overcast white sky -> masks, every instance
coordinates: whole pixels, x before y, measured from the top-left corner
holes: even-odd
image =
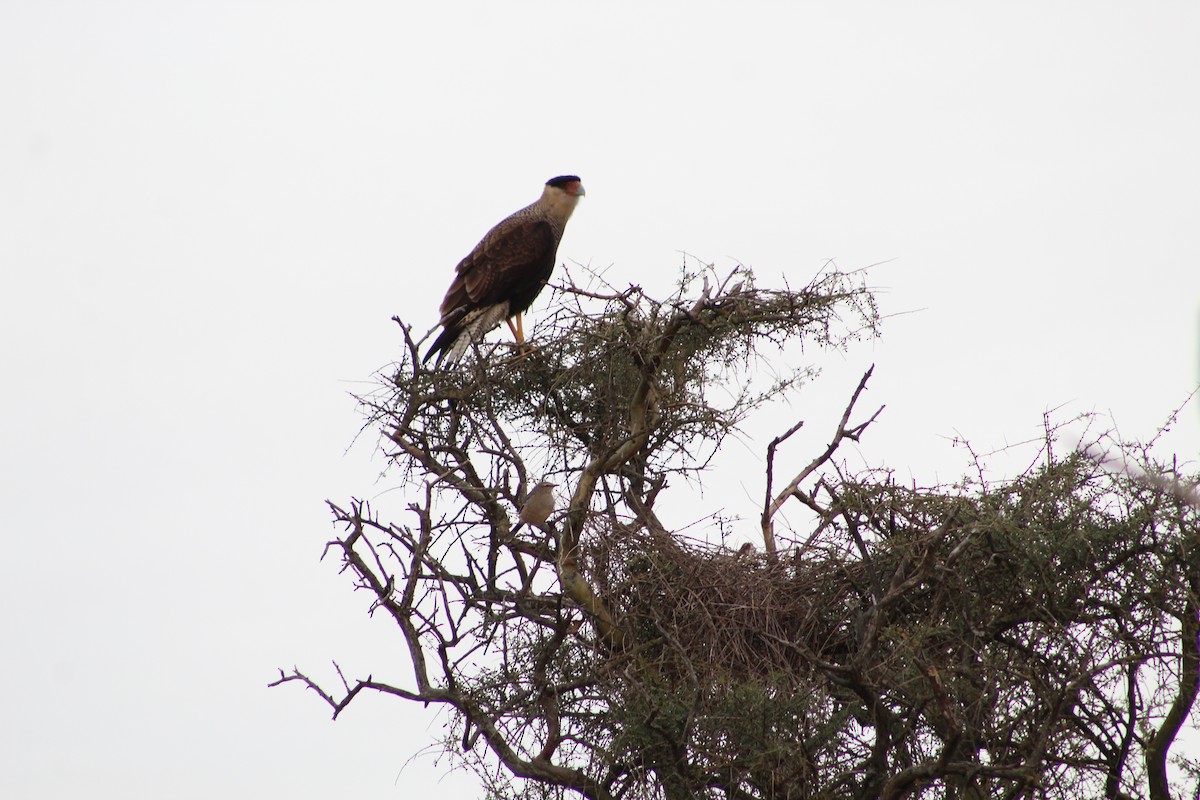
[[[114,2],[0,1],[0,309],[4,386],[0,399],[0,491],[7,539],[0,560],[0,680],[8,692],[0,730],[0,797],[410,797],[435,785],[449,796],[476,797],[474,783],[426,757],[404,763],[439,731],[439,718],[404,704],[363,697],[335,724],[319,699],[290,687],[266,691],[276,667],[295,664],[332,680],[331,657],[352,675],[403,680],[401,643],[319,553],[332,532],[322,500],[386,493],[368,442],[348,449],[360,423],[348,394],[397,354],[393,313],[428,328],[454,265],[496,220],[535,198],[547,177],[579,173],[589,192],[569,226],[559,257],[608,270],[609,280],[667,287],[685,250],[725,268],[748,263],[764,285],[807,279],[830,257],[846,270],[888,260],[870,273],[888,315],[883,338],[818,360],[827,373],[797,404],[763,427],[779,432],[800,416],[809,424],[791,452],[799,465],[823,442],[862,369],[878,364],[866,402],[889,407],[854,457],[926,484],[959,476],[967,461],[950,440],[960,432],[984,451],[1037,436],[1046,410],[1062,421],[1089,410],[1111,416],[1126,437],[1149,437],[1200,380],[1200,11],[1196,3],[616,3]],[[734,453],[742,488],[707,500],[751,516],[761,490],[752,456],[766,440]],[[1163,444],[1193,464],[1200,449],[1200,413],[1193,402]]]

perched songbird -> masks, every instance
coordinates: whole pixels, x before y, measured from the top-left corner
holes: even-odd
[[[553,178],[547,182],[539,200],[509,216],[490,230],[469,254],[456,266],[456,274],[440,306],[442,331],[424,357],[423,362],[440,353],[438,362],[455,363],[470,346],[503,320],[507,322],[519,345],[524,343],[522,316],[546,284],[555,266],[557,249],[567,223],[580,197],[586,194],[578,176],[568,175]]]
[[[510,532],[509,539],[524,525],[542,526],[554,510],[555,502],[553,491],[557,484],[547,481],[540,481],[529,493],[518,515],[519,522]],[[496,589],[496,573],[499,554],[499,544],[493,536],[489,546],[488,558],[487,585],[488,589]]]
[[[519,524],[511,530],[513,534],[524,524],[540,527],[545,523],[555,508],[555,501],[553,490],[558,484],[547,481],[540,481],[530,492],[519,513]]]

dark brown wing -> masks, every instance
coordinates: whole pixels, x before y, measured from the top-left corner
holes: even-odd
[[[528,284],[544,280],[549,276],[542,276],[547,261],[552,268],[557,243],[550,224],[540,220],[506,220],[491,231],[456,267],[456,275],[440,307],[443,319],[473,308],[493,305],[508,300]]]
[[[553,269],[558,237],[547,221],[513,216],[499,223],[484,238],[456,267],[456,275],[440,306],[442,330],[423,360],[428,361],[434,354],[450,349],[462,333],[464,321],[472,310],[509,302],[509,316],[525,310],[540,291]]]

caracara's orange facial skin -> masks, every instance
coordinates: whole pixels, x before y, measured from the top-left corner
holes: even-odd
[[[579,196],[585,194],[581,182],[576,181],[568,184],[564,187],[567,193],[573,196]]]

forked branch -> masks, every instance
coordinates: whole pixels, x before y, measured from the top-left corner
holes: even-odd
[[[853,410],[874,369],[873,364],[861,378],[843,414],[833,438],[824,451],[799,472],[778,494],[772,497],[773,487],[774,459],[777,446],[785,441],[801,427],[803,422],[799,422],[783,434],[772,440],[767,449],[767,478],[766,493],[761,519],[761,526],[766,552],[774,558],[777,551],[773,521],[776,514],[789,498],[795,497],[810,506],[814,504],[812,500],[804,495],[799,488],[802,483],[833,456],[844,440],[858,442],[862,434],[879,416],[886,406],[882,405],[864,422],[851,426],[849,421]]]

